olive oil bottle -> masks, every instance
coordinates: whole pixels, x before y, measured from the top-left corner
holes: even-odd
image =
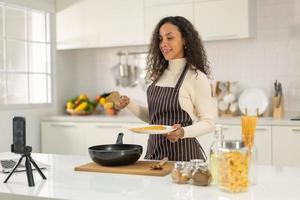
[[[218,162],[219,164],[218,157],[218,148],[222,142],[224,137],[222,131],[222,127],[220,126],[216,126],[214,134],[214,139],[212,144],[210,148],[209,161],[209,165],[212,176],[212,180],[211,184],[213,185],[217,185],[218,179]]]

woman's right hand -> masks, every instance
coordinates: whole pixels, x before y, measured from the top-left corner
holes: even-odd
[[[126,96],[120,96],[119,103],[119,105],[116,105],[115,108],[119,110],[123,109],[129,104],[130,100],[130,98]]]

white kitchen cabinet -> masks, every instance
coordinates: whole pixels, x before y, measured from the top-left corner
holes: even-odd
[[[197,137],[197,139],[203,149],[204,150],[207,157],[208,158],[209,158],[210,146],[212,145],[214,138],[214,133],[212,133],[214,132],[210,133]]]
[[[145,43],[148,44],[150,43],[151,37],[155,27],[162,18],[168,16],[182,16],[193,22],[193,2],[191,1],[176,1],[171,3],[170,1],[155,2],[151,3],[147,1],[146,0],[144,9],[145,11]]]
[[[272,140],[273,160],[273,164],[282,166],[283,165],[296,166],[300,166],[300,147],[299,143],[300,139],[300,126],[273,126],[272,129]]]
[[[90,39],[89,43],[90,47],[105,47],[116,46],[135,45],[139,45],[144,43],[143,10],[143,1],[139,0],[109,0],[111,1],[103,0],[85,0],[86,11],[85,22],[85,28],[86,33]]]
[[[194,7],[194,19],[195,25],[201,36],[204,41],[216,40],[231,39],[244,38],[248,38],[254,35],[255,25],[255,0],[195,0]]]
[[[86,147],[86,140],[85,133],[81,124],[80,123],[66,122],[42,122],[41,130],[43,135],[41,136],[42,142],[42,153],[65,154],[70,154],[85,155],[87,150]]]
[[[144,3],[145,7],[159,6],[166,5],[176,4],[189,3],[193,3],[194,0],[144,0]]]
[[[57,45],[57,49],[70,49],[83,48],[87,46],[86,37],[84,27],[84,15],[83,10],[85,2],[80,0],[61,0],[56,2],[56,33]]]
[[[135,134],[128,130],[129,127],[136,127],[145,125],[140,123],[119,123],[97,122],[42,122],[42,153],[69,154],[88,155],[88,149],[90,146],[108,144],[115,144],[117,139],[118,133],[124,133],[123,139],[123,143],[128,144],[141,144],[145,150],[147,144],[138,136],[134,137]]]
[[[132,133],[131,133],[125,128],[123,124],[119,123],[83,123],[83,127],[85,128],[86,139],[86,143],[87,147],[96,145],[111,144],[115,144],[119,133],[124,133],[123,139],[123,143],[127,143],[128,144],[133,143],[133,138]]]
[[[122,46],[127,45],[139,45],[144,43],[143,6],[143,1],[139,0],[112,0],[108,1],[104,0],[61,0],[57,2],[57,49],[68,49],[100,47]]]
[[[140,45],[149,44],[153,30],[161,18],[168,16],[183,16],[193,23],[204,41],[226,39],[247,38],[254,35],[255,26],[255,0],[152,0],[109,0],[60,0],[56,2],[57,49],[74,49],[83,48]]]

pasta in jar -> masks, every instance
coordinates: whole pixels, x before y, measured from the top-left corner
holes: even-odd
[[[249,186],[248,167],[249,166],[248,162],[248,158],[244,144],[242,141],[235,141],[229,140],[231,141],[223,141],[222,148],[220,148],[219,167],[219,175],[218,179],[219,187],[228,191],[233,192],[240,192],[247,191]]]

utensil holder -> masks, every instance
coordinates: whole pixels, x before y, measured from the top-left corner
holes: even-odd
[[[283,96],[279,97],[281,96],[273,96],[272,100],[273,110],[273,118],[275,119],[279,119],[283,118],[284,114],[283,101]]]

